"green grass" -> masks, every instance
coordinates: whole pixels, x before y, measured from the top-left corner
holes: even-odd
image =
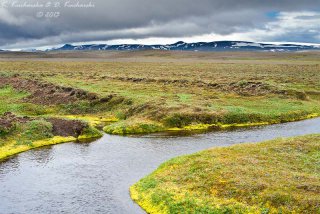
[[[19,102],[21,101],[19,100],[29,95],[25,92],[18,92],[12,89],[12,87],[8,87],[10,86],[6,87],[0,88],[0,98],[1,102],[0,109],[0,115],[1,115],[6,112],[12,111],[17,112],[21,112],[23,109],[23,104]]]
[[[51,138],[53,137],[52,131],[53,127],[51,123],[40,118],[38,119],[30,120],[29,122],[23,123],[16,122],[9,130],[1,128],[0,126],[0,134],[1,136],[0,141],[0,145],[5,145],[10,144],[15,147],[23,145],[30,145],[35,141]]]
[[[49,138],[51,138],[54,136],[52,132],[53,127],[51,123],[44,120],[33,120],[24,124],[16,124],[15,130],[12,132],[16,132],[15,134],[18,136],[17,141],[17,145],[26,144],[30,144],[34,141],[41,140]]]
[[[177,95],[179,98],[179,102],[186,103],[193,101],[192,100],[192,94],[177,94]]]
[[[278,139],[257,144],[246,144],[223,148],[216,148],[191,155],[175,158],[163,164],[154,172],[131,187],[131,197],[149,213],[277,213],[320,213],[320,194],[319,196],[320,178],[320,135],[305,136],[285,139]]]
[[[6,87],[0,87],[0,115],[1,115],[6,112],[12,112],[21,115],[28,115],[32,116],[43,115],[51,113],[55,111],[52,107],[42,106],[24,102],[21,100],[31,94],[24,92],[20,92],[16,90],[9,86],[4,86]]]

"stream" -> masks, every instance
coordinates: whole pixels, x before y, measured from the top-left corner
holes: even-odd
[[[226,146],[248,142],[258,142],[275,138],[295,136],[316,133],[320,133],[320,118],[302,121],[268,126],[235,129],[190,135],[161,133],[144,136],[126,137],[107,135],[93,142],[87,143],[68,143],[36,149],[17,155],[0,163],[0,214],[39,214],[48,213],[52,214],[59,213],[97,213],[127,214],[145,213],[142,209],[131,200],[128,189],[133,184],[156,169],[162,163],[176,156],[194,153],[208,148]]]

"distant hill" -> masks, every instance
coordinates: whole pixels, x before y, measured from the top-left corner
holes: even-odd
[[[66,44],[62,47],[46,50],[49,51],[73,51],[77,50],[81,51],[96,50],[114,50],[121,51],[144,50],[162,50],[185,51],[257,51],[280,52],[305,51],[306,50],[320,50],[320,45],[316,45],[286,44],[276,44],[260,43],[241,41],[225,41],[209,42],[187,43],[180,41],[174,44],[164,45],[149,45],[133,44],[111,45],[102,44],[82,45],[76,45]]]

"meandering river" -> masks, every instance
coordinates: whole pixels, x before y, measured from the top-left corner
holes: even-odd
[[[104,213],[125,214],[144,213],[137,204],[131,201],[128,190],[131,185],[157,168],[162,162],[177,156],[192,153],[213,147],[227,146],[247,142],[256,142],[281,137],[285,137],[315,133],[320,133],[320,118],[303,121],[269,126],[214,132],[189,136],[169,136],[165,134],[158,134],[139,137],[124,137],[107,135],[96,141],[89,143],[68,143],[32,150],[18,155],[0,163],[0,214],[7,214],[12,213],[16,214],[47,213],[53,214],[58,213]]]

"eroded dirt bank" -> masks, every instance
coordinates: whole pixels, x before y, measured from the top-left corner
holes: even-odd
[[[42,112],[38,113],[36,108],[44,109],[49,108],[59,108],[58,105],[71,104],[81,101],[88,101],[88,103],[96,101],[100,102],[99,98],[96,94],[88,92],[84,90],[67,87],[62,87],[49,83],[36,80],[25,79],[16,76],[12,77],[0,77],[0,88],[8,86],[12,87],[17,92],[11,92],[19,95],[19,92],[27,93],[23,98],[19,98],[11,103],[4,102],[4,105],[16,104],[17,108],[0,115],[0,159],[34,148],[47,145],[92,138],[100,137],[103,135],[88,121],[81,120],[76,117],[71,119],[64,118],[55,110],[48,114]],[[30,104],[32,107],[24,113],[24,109]]]
[[[29,102],[37,104],[46,105],[50,105],[65,104],[82,100],[98,100],[98,94],[88,92],[84,90],[72,88],[73,87],[68,87],[58,86],[51,83],[39,81],[37,80],[23,79],[19,77],[0,77],[0,87],[7,85],[9,85],[19,91],[26,91],[31,94],[23,100]]]
[[[55,136],[62,136],[66,137],[68,136],[79,137],[83,132],[85,128],[88,128],[88,124],[82,121],[78,120],[69,120],[57,118],[44,118],[43,120],[48,122],[53,125],[52,126],[52,134]],[[15,115],[15,114],[11,112],[7,112],[0,116],[0,131],[6,132],[8,133],[14,129],[17,125],[21,124],[25,124],[32,121],[39,120],[39,118],[33,117],[23,116],[23,117]]]

